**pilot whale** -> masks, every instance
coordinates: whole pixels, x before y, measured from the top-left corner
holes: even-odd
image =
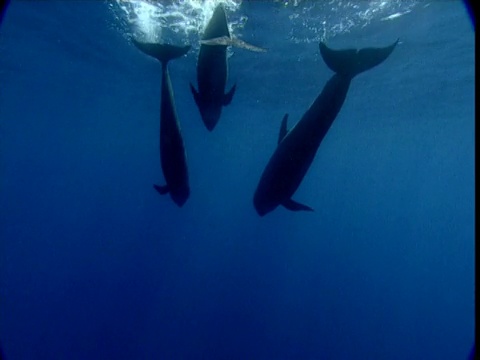
[[[323,42],[319,45],[322,58],[328,67],[335,73],[328,82],[298,123],[288,132],[287,127],[288,114],[285,115],[281,124],[277,147],[264,170],[254,195],[254,206],[258,214],[262,216],[272,211],[280,205],[292,211],[314,211],[309,206],[296,202],[292,198],[308,170],[321,143],[340,110],[345,100],[351,81],[355,76],[380,64],[387,59],[397,45],[398,41],[389,46],[381,48],[365,48],[357,51],[353,49],[341,50],[334,50],[326,46]]]
[[[0,3],[0,25],[1,25],[3,18],[9,4],[10,0],[6,0],[1,2]]]
[[[236,84],[225,94],[225,90],[228,74],[227,51],[228,44],[213,46],[205,43],[201,43],[197,62],[197,74],[198,92],[192,84],[189,85],[205,126],[210,132],[214,129],[220,118],[222,107],[230,104],[235,92]],[[222,4],[219,4],[215,9],[211,19],[208,23],[201,40],[205,41],[218,38],[230,38],[226,15]]]
[[[228,74],[227,47],[233,46],[256,52],[265,52],[265,49],[249,44],[237,38],[231,36],[228,27],[226,15],[223,5],[219,4],[215,9],[213,14],[207,25],[203,35],[200,41],[200,48],[197,63],[197,75],[198,91],[191,83],[190,86],[193,96],[201,115],[202,120],[209,131],[213,130],[217,124],[221,115],[222,107],[231,103],[236,88],[236,84],[225,94],[225,90]]]
[[[161,195],[169,193],[172,199],[178,206],[182,207],[190,195],[190,190],[185,148],[175,107],[174,96],[168,69],[168,62],[173,59],[180,57],[186,54],[190,48],[190,46],[179,47],[166,44],[144,43],[133,40],[134,45],[140,50],[146,54],[158,59],[162,65],[161,100],[160,123],[160,151],[161,167],[167,184],[162,186],[154,185],[154,187]]]

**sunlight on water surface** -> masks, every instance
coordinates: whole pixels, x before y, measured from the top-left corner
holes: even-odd
[[[374,21],[381,21],[392,20],[409,13],[420,3],[427,5],[428,1],[410,0],[355,0],[351,1],[337,0],[324,1],[304,0],[284,1],[276,0],[274,1],[292,12],[289,16],[291,22],[290,35],[290,40],[297,43],[304,42],[313,42],[324,41],[337,35],[349,32],[356,28],[362,28],[367,26]],[[305,36],[305,31],[299,32],[298,29],[307,29],[307,36]]]
[[[116,0],[108,3],[115,15],[117,22],[121,24],[121,30],[126,37],[133,36],[140,40],[154,42],[193,43],[198,43],[199,34],[203,32],[217,5],[222,2],[226,10],[230,29],[233,36],[241,36],[240,32],[247,20],[247,16],[243,14],[242,0],[165,0],[161,1],[145,0]],[[360,1],[328,0],[321,1],[309,0],[271,0],[273,21],[287,16],[289,23],[288,36],[289,40],[297,43],[304,42],[315,42],[328,39],[340,34],[349,32],[356,28],[362,28],[375,21],[387,21],[396,19],[410,12],[420,3],[427,4],[418,0],[364,0]],[[251,9],[255,8],[255,3],[251,1],[243,1],[249,4]],[[272,10],[278,9],[280,13]]]
[[[128,29],[136,38],[140,38],[145,41],[158,42],[173,41],[186,43],[191,36],[196,36],[202,33],[211,17],[216,6],[220,3],[222,3],[228,15],[238,10],[242,0],[206,0],[202,1],[196,0],[158,1],[134,0],[115,0],[113,6],[117,9],[113,9],[119,18],[128,24]],[[246,18],[229,17],[229,26],[233,32],[245,22]]]

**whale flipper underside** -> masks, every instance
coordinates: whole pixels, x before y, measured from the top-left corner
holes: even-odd
[[[198,107],[199,106],[200,106],[201,101],[199,92],[197,91],[192,83],[190,83],[190,88],[195,101]]]
[[[202,45],[219,46],[231,46],[244,49],[255,52],[266,52],[267,50],[263,48],[247,43],[241,39],[229,36],[223,36],[221,37],[213,38],[199,41]]]
[[[278,143],[280,143],[287,134],[288,133],[287,126],[288,114],[285,114],[282,120],[278,139]]]
[[[291,199],[289,199],[285,201],[281,204],[287,209],[293,211],[315,211],[310,207],[308,206],[297,202]]]
[[[225,106],[230,104],[233,98],[236,89],[236,85],[237,84],[233,85],[231,89],[224,95],[223,101],[223,105]]]

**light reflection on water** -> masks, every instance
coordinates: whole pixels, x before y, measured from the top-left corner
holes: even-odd
[[[217,5],[222,2],[226,10],[230,29],[233,36],[241,37],[243,29],[247,22],[248,18],[242,10],[242,0],[173,0],[169,1],[137,0],[116,0],[109,4],[115,15],[116,21],[122,24],[121,30],[126,38],[133,36],[140,40],[154,42],[189,43],[198,43],[199,34],[203,32]],[[287,16],[290,24],[289,39],[295,43],[320,41],[348,32],[357,27],[362,28],[374,21],[386,21],[393,20],[410,12],[419,4],[419,0],[378,0],[362,1],[354,0],[350,1],[340,0],[321,1],[309,0],[275,0],[271,2],[272,14],[275,18]],[[254,2],[243,0],[249,4],[252,10],[255,6]]]

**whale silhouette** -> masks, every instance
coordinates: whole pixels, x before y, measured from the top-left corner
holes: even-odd
[[[233,98],[236,88],[236,84],[225,94],[225,90],[228,74],[227,47],[233,46],[255,52],[265,52],[265,49],[249,44],[240,39],[231,36],[228,27],[226,15],[223,5],[219,4],[215,9],[213,14],[208,23],[200,42],[200,48],[197,63],[197,75],[198,91],[191,83],[190,86],[193,96],[201,115],[203,123],[209,131],[213,130],[217,124],[221,115],[222,107],[230,104]]]
[[[382,48],[367,48],[359,50],[333,50],[327,47],[324,43],[320,43],[320,52],[325,63],[335,73],[300,120],[291,130],[287,132],[287,125],[288,113],[284,116],[280,130],[278,145],[264,170],[254,195],[254,206],[258,214],[262,216],[272,211],[280,205],[292,211],[314,211],[311,207],[294,201],[292,197],[306,174],[322,141],[343,105],[352,79],[358,74],[378,65],[388,58],[397,44],[398,40],[390,46]]]
[[[205,126],[210,132],[214,129],[220,118],[222,107],[228,105],[232,100],[236,88],[235,84],[225,95],[225,89],[228,76],[227,48],[229,44],[224,44],[210,45],[201,43],[197,63],[197,74],[198,92],[191,83],[190,86],[191,90]],[[223,7],[220,3],[215,9],[213,14],[205,30],[201,40],[206,41],[218,38],[230,38],[226,15]]]
[[[161,195],[169,193],[173,201],[179,206],[183,206],[190,194],[189,180],[185,148],[175,107],[174,95],[168,69],[168,62],[173,59],[180,57],[186,54],[190,48],[190,46],[179,47],[166,44],[144,43],[133,40],[134,45],[140,50],[146,54],[158,59],[162,65],[161,100],[160,123],[160,157],[162,170],[166,181],[166,185],[160,186],[155,184],[154,187]]]

